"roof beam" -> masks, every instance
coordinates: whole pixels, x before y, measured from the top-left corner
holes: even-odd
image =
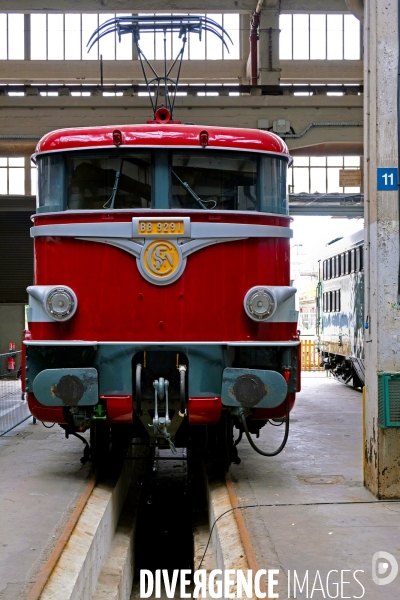
[[[70,61],[66,60],[30,61],[6,60],[0,62],[0,83],[54,83],[60,84],[67,83],[76,83],[98,84],[100,79],[100,69],[98,61]],[[281,83],[302,83],[306,84],[327,83],[361,83],[363,79],[363,60],[356,61],[344,60],[339,61],[309,60],[294,60],[292,61],[281,61]],[[216,80],[221,83],[248,83],[246,76],[246,60],[190,60],[183,63],[180,81],[185,82],[201,83]],[[103,61],[104,83],[139,83],[144,82],[139,61]],[[151,61],[157,73],[163,70],[163,61]]]
[[[134,7],[131,0],[91,0],[69,0],[67,4],[64,0],[52,0],[51,7],[44,4],[42,0],[0,0],[0,12],[58,12],[69,13],[92,12],[104,13],[115,12],[132,12],[133,8],[135,12],[171,12],[171,8],[175,12],[253,12],[257,3],[256,0],[220,0],[216,3],[212,0],[174,0],[172,8],[170,3],[159,0],[135,0]],[[349,12],[344,0],[329,0],[329,11],[326,0],[281,0],[281,12]]]

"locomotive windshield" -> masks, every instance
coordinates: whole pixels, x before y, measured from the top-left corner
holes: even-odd
[[[157,208],[162,209],[252,211],[287,214],[286,176],[287,162],[284,158],[251,152],[212,150],[145,150],[133,152],[120,149],[106,152],[101,150],[60,153],[38,157],[39,176],[38,181],[38,194],[39,212],[66,210],[137,209]]]

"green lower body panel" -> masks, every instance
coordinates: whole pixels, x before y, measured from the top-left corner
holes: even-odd
[[[98,376],[96,368],[60,368],[56,369],[46,369],[40,372],[35,378],[33,382],[33,391],[36,398],[40,403],[46,406],[68,406],[72,407],[79,406],[89,406],[98,404]]]
[[[284,378],[280,373],[272,370],[249,369],[239,368],[227,368],[223,370],[222,389],[222,404],[226,406],[235,407],[260,408],[274,408],[280,405],[286,398],[288,391],[288,387]]]

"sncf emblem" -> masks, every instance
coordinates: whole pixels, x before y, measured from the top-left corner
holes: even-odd
[[[148,240],[143,247],[138,262],[139,272],[149,281],[161,285],[171,283],[177,279],[183,271],[187,260],[183,258],[181,248],[174,241],[164,240]]]
[[[161,240],[163,241],[153,241],[146,249],[144,253],[144,262],[146,267],[153,275],[161,277],[166,277],[175,271],[179,265],[180,257],[177,247],[172,242]]]

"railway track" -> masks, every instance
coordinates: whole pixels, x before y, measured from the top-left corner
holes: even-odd
[[[240,510],[232,481],[215,474],[202,463],[188,461],[183,451],[177,457],[165,451],[150,457],[146,448],[136,442],[120,464],[110,466],[112,472],[118,470],[118,475],[98,477],[94,475],[86,488],[64,530],[26,600],[136,600],[142,597],[167,598],[163,585],[157,596],[156,572],[168,571],[170,578],[174,571],[187,572],[191,582],[185,592],[193,591],[192,572],[200,569],[208,575],[215,569],[256,573],[259,568]],[[175,595],[170,597],[182,598],[178,579]],[[149,586],[151,577],[142,573],[152,573],[154,577],[152,594]],[[260,579],[260,592],[265,593],[265,585]],[[236,584],[229,589],[236,597]],[[207,593],[201,592],[198,598],[207,598]]]

